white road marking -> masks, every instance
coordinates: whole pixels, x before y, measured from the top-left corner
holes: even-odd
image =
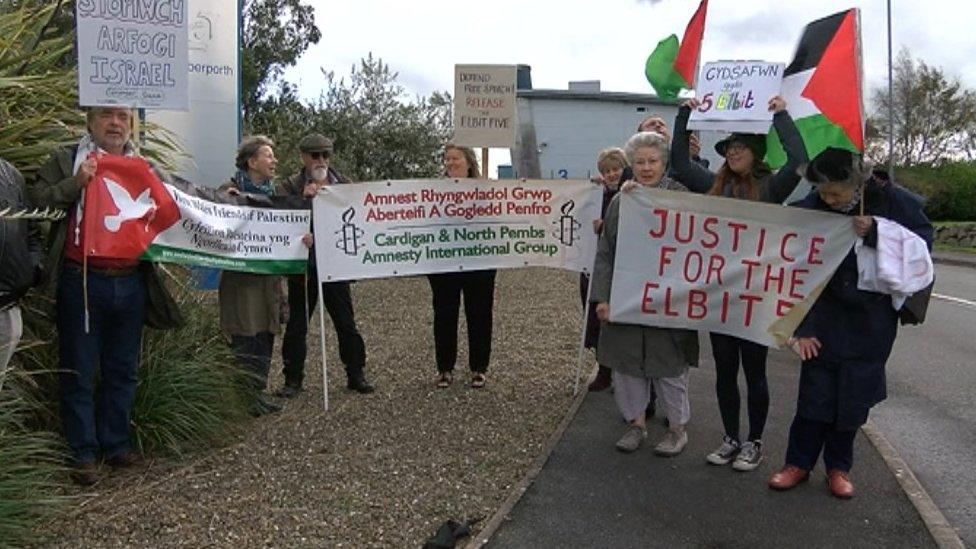
[[[932,297],[938,299],[958,304],[972,308],[976,309],[976,302],[964,299],[946,295],[936,293],[932,293]]]

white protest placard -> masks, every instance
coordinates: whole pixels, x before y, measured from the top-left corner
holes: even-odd
[[[228,164],[235,154],[240,135],[239,50],[238,38],[239,0],[188,0],[189,22],[189,111],[153,110],[147,111],[147,120],[160,125],[172,132],[190,156],[174,159],[178,164],[174,172],[187,180],[203,186],[216,187],[223,183],[229,175]]]
[[[769,346],[782,345],[792,334],[856,240],[850,216],[748,201],[656,189],[640,189],[621,195],[618,234],[610,301],[611,322],[700,330],[731,335]]]
[[[302,237],[310,231],[311,214],[310,210],[286,210],[240,206],[211,202],[184,192],[171,185],[165,185],[180,208],[181,219],[156,237],[142,258],[149,261],[176,263],[263,274],[297,274],[307,271],[309,250],[302,241]]]
[[[517,121],[516,116],[516,88],[517,68],[513,65],[455,65],[455,87],[453,116],[454,132],[452,142],[458,145],[473,147],[498,147],[511,148],[515,146]]]
[[[591,223],[600,217],[603,189],[587,181],[553,180],[506,181],[434,179],[335,185],[324,187],[313,200],[313,218],[318,276],[323,281],[361,279],[471,270],[544,266],[583,272],[591,271],[597,239]]]
[[[185,0],[122,1],[118,0],[76,0],[78,60],[79,102],[81,106],[123,106],[133,108],[154,108],[184,110],[188,108],[188,75],[187,66],[188,52],[187,7]]]
[[[721,130],[731,132],[758,133],[768,133],[773,113],[768,110],[768,99],[780,93],[785,64],[759,61],[722,61],[706,63],[701,70],[696,89],[696,96],[702,104],[691,112],[688,129]]]

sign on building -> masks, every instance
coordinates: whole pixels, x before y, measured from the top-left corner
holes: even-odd
[[[759,61],[722,61],[707,63],[702,67],[696,90],[696,96],[702,104],[691,113],[688,125],[690,129],[753,133],[768,133],[773,113],[768,110],[768,100],[780,92],[785,64]]]
[[[189,112],[150,111],[147,119],[172,131],[191,157],[182,160],[176,171],[185,179],[204,186],[215,187],[226,181],[233,173],[233,160],[240,133],[240,123],[238,49],[238,27],[239,21],[238,0],[188,0],[189,21]]]
[[[122,106],[136,108],[143,107],[184,110],[188,108],[187,41],[187,4],[182,0],[173,0],[166,2],[128,2],[97,0],[78,0],[76,4],[79,94],[80,106]]]
[[[510,148],[515,146],[517,121],[516,116],[516,88],[517,68],[513,65],[455,65],[454,124],[454,132],[453,142],[458,145],[473,147],[491,147]]]

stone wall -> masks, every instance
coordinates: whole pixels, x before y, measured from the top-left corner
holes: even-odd
[[[976,221],[969,223],[963,223],[944,226],[937,226],[935,230],[935,242],[948,245],[970,247],[976,247]]]

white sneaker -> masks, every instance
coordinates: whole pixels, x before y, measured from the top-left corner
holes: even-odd
[[[621,451],[629,453],[637,450],[640,446],[647,435],[646,428],[634,425],[630,425],[624,435],[620,438],[616,444],[616,448]]]
[[[722,466],[731,463],[739,453],[742,447],[738,440],[725,435],[721,445],[715,450],[706,456],[706,460],[709,464]]]
[[[680,431],[669,429],[664,436],[655,447],[655,453],[662,456],[669,457],[676,456],[682,452],[688,442],[688,436],[686,430],[682,428]]]
[[[732,466],[737,471],[745,472],[755,470],[763,460],[764,456],[762,448],[762,442],[759,440],[743,442],[741,449]]]

